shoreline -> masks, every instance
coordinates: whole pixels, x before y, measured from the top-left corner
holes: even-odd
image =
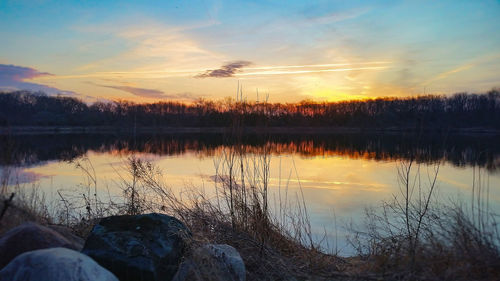
[[[222,134],[230,132],[231,128],[225,127],[145,127],[143,126],[135,128],[107,126],[14,126],[10,127],[0,127],[0,135],[25,135],[48,134],[124,134],[128,135],[133,134]],[[415,133],[415,128],[402,128],[398,127],[376,128],[341,127],[243,127],[242,134],[252,134],[291,135],[324,135],[347,134],[392,134]],[[479,135],[500,136],[500,130],[490,128],[475,127],[471,128],[455,128],[446,130],[431,128],[421,130],[425,133],[441,133],[457,135]]]

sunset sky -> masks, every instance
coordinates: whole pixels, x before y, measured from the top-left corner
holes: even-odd
[[[243,96],[250,100],[262,99],[268,94],[270,102],[308,100],[327,101],[384,96],[401,96],[425,94],[449,94],[457,92],[483,92],[500,86],[500,1],[207,1],[17,1],[1,0],[0,5],[0,90],[26,89],[74,96],[90,101],[100,99],[121,99],[143,102],[174,99],[182,101],[235,97],[239,83],[243,88]]]

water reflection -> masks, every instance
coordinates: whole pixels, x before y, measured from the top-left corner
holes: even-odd
[[[134,137],[129,135],[93,134],[52,134],[54,135],[0,136],[0,165],[12,165],[31,166],[45,161],[58,160],[69,161],[80,157],[89,151],[110,153],[117,155],[127,155],[133,152],[148,153],[161,156],[168,155],[180,155],[190,152],[194,152],[201,157],[211,157],[215,155],[225,146],[241,145],[243,150],[249,153],[259,153],[263,145],[267,143],[270,147],[271,153],[276,155],[287,154],[295,154],[305,157],[328,156],[340,156],[352,159],[359,159],[383,161],[406,160],[414,156],[419,163],[432,163],[443,160],[459,167],[470,166],[478,166],[486,169],[491,172],[498,170],[500,166],[500,138],[496,136],[442,135],[432,134],[420,136],[401,134],[349,134],[305,136],[301,135],[275,135],[265,138],[259,135],[247,135],[237,141],[222,134],[143,135]]]
[[[309,212],[314,234],[321,236],[325,228],[339,237],[338,242],[345,253],[351,251],[343,237],[347,232],[341,227],[347,220],[362,221],[366,206],[376,206],[400,193],[397,181],[397,163],[414,157],[421,167],[423,179],[427,177],[427,170],[440,163],[439,181],[436,196],[438,202],[446,202],[453,199],[462,199],[466,202],[476,202],[471,207],[486,206],[497,213],[500,208],[500,172],[500,145],[496,136],[444,136],[436,135],[417,136],[398,134],[352,134],[313,136],[293,135],[277,135],[267,138],[257,135],[246,135],[238,142],[221,134],[145,135],[134,136],[103,134],[67,134],[63,135],[39,135],[0,137],[1,151],[1,170],[7,170],[13,166],[18,166],[12,181],[18,183],[36,182],[49,198],[56,198],[59,190],[72,190],[86,184],[81,171],[75,168],[75,163],[88,159],[96,170],[99,183],[98,193],[120,195],[122,190],[116,187],[125,161],[130,154],[143,158],[147,158],[164,171],[169,185],[175,192],[182,193],[187,186],[203,187],[207,193],[213,192],[214,165],[223,150],[236,145],[251,158],[261,153],[264,148],[269,149],[271,154],[269,182],[271,209],[278,209],[279,196],[286,190],[292,199],[297,194],[303,194]],[[332,229],[334,217],[338,221],[339,229]]]

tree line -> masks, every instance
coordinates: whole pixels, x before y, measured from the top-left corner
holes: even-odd
[[[0,94],[0,126],[119,126],[126,127],[133,126],[198,127],[221,127],[232,126],[236,120],[245,126],[319,127],[406,128],[420,129],[425,128],[433,128],[437,129],[478,127],[493,128],[500,128],[500,90],[494,89],[486,93],[478,94],[459,93],[451,96],[431,95],[412,97],[387,97],[374,99],[333,102],[324,102],[304,101],[296,103],[238,102],[228,99],[217,101],[199,100],[189,104],[175,101],[164,101],[153,103],[136,103],[125,101],[96,102],[88,104],[74,97],[60,96],[49,96],[42,93],[19,91]]]

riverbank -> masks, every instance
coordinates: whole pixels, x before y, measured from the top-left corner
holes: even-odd
[[[103,207],[108,211],[97,214],[93,206],[89,206],[89,214],[77,219],[66,220],[48,215],[42,198],[28,202],[24,193],[17,190],[12,200],[0,194],[0,209],[5,215],[0,220],[0,250],[9,248],[9,261],[28,251],[39,249],[57,247],[68,247],[89,256],[85,249],[95,245],[93,251],[115,261],[114,266],[109,269],[123,281],[131,280],[120,276],[120,272],[134,273],[148,266],[148,260],[153,259],[156,252],[148,251],[127,255],[128,243],[144,243],[143,247],[167,247],[158,251],[172,251],[183,252],[176,257],[172,266],[179,269],[173,280],[370,280],[369,275],[357,273],[352,274],[345,270],[349,264],[346,259],[323,253],[320,250],[304,246],[270,221],[259,228],[243,228],[240,221],[234,226],[228,218],[228,214],[217,210],[197,205],[190,207],[174,202],[160,214],[150,214],[150,206],[136,206],[143,211],[135,214],[130,203],[117,209],[111,204]],[[208,246],[222,246],[225,251],[230,247],[243,264],[242,278],[233,278],[232,271],[213,267],[213,261],[207,262],[206,257],[200,255],[200,250]],[[151,215],[165,217],[170,220],[174,220],[185,229],[182,243],[151,243],[151,236],[155,235],[166,240],[172,239],[171,235],[162,236],[163,231],[155,232],[156,227],[172,227],[170,223],[164,224],[142,218]],[[94,234],[95,226],[109,220],[131,220],[138,219],[133,228],[127,227],[132,223],[113,222],[112,235],[103,234],[104,240],[97,239],[99,243],[88,241],[101,233],[102,226]],[[35,236],[30,244],[17,247],[8,242]],[[223,251],[221,260],[226,264],[234,265],[234,257]],[[108,267],[110,263],[105,263],[94,254],[93,258],[104,267]],[[193,268],[188,267],[194,262],[197,278],[190,278]],[[0,264],[0,281],[2,276],[2,267],[8,264]],[[119,249],[107,247],[106,243],[110,243]],[[260,218],[254,223],[262,223],[265,218]],[[177,275],[186,276],[186,269],[188,277],[179,279]],[[59,208],[60,214],[65,212],[64,208]],[[175,216],[167,218],[165,212]],[[69,271],[68,267],[60,270]],[[241,277],[241,270],[236,273]],[[105,239],[116,239],[109,242]],[[122,256],[115,251],[121,251]],[[68,239],[73,243],[66,243]]]
[[[20,135],[43,134],[122,134],[126,135],[141,134],[221,134],[233,132],[232,128],[222,127],[147,127],[144,126],[138,127],[101,126],[14,126],[10,127],[0,127],[0,135]],[[456,135],[479,135],[500,136],[500,129],[480,127],[441,129],[427,128],[417,131],[413,128],[395,127],[373,128],[347,127],[244,127],[240,129],[242,133],[247,134],[293,135],[324,135],[347,134],[392,134],[425,133],[438,133]]]
[[[370,236],[370,241],[361,245],[370,251],[346,259],[333,254],[326,254],[313,245],[305,245],[292,238],[286,230],[256,215],[260,228],[245,228],[240,220],[233,226],[226,213],[221,213],[212,206],[203,206],[203,201],[191,207],[180,206],[176,203],[163,211],[176,214],[175,218],[158,215],[177,222],[188,228],[183,237],[182,247],[178,245],[168,251],[180,251],[172,265],[176,268],[169,276],[176,274],[173,280],[357,280],[498,280],[499,261],[498,246],[487,231],[475,228],[458,207],[442,214],[445,219],[438,222],[452,222],[434,229],[432,233],[438,235],[419,245],[417,251],[408,250],[407,241],[410,237],[396,233],[387,237]],[[44,265],[18,266],[26,255],[42,254],[48,247],[59,253],[58,247],[70,248],[78,260],[92,258],[124,281],[131,280],[123,277],[123,272],[143,273],[143,265],[156,258],[152,252],[143,251],[138,258],[137,253],[124,257],[117,255],[115,251],[127,251],[128,243],[144,243],[144,247],[158,246],[148,242],[156,233],[142,217],[151,215],[134,215],[119,213],[109,216],[85,216],[78,221],[58,221],[48,215],[41,201],[27,202],[22,193],[15,193],[19,195],[12,201],[0,194],[0,211],[5,211],[5,216],[0,219],[0,250],[5,249],[3,260],[12,260],[13,265],[5,267],[5,271],[0,267],[0,281],[10,271],[50,270],[55,256],[49,255],[42,259]],[[229,253],[213,251],[202,252],[208,247],[225,250],[232,249]],[[133,228],[117,220],[137,220]],[[140,259],[142,265],[130,269],[126,263],[134,264],[136,258]],[[65,272],[73,272],[66,264],[58,264],[59,269]],[[11,243],[20,239],[28,239],[31,243],[23,244]],[[235,266],[234,255],[238,258],[236,264],[242,271],[227,270]],[[427,231],[432,230],[426,225],[422,231],[428,239]],[[112,228],[112,235],[105,234],[106,227]],[[115,262],[104,262],[98,254]],[[98,235],[102,235],[98,243],[92,242]],[[451,235],[443,241],[438,240],[444,235]],[[158,222],[153,222],[155,228],[159,227]],[[102,279],[78,279],[87,281]],[[177,276],[191,276],[183,279]],[[371,229],[367,234],[374,235]],[[381,221],[370,221],[377,224]]]

